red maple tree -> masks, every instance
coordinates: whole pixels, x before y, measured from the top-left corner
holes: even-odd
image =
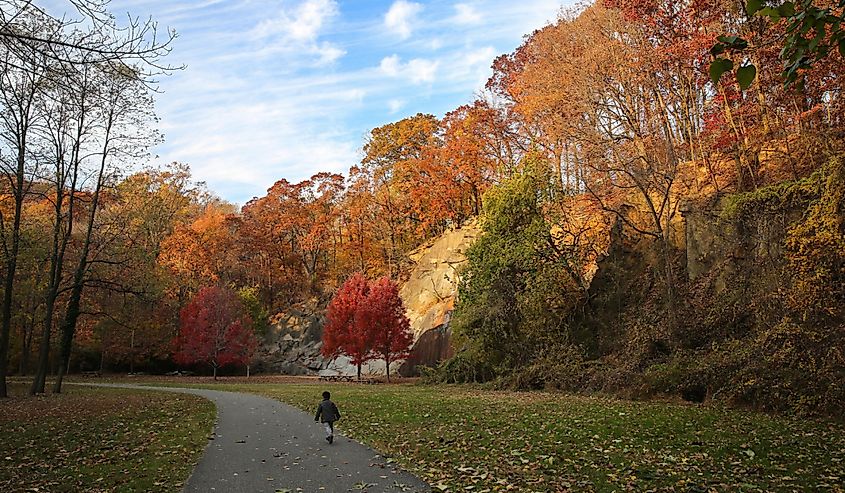
[[[362,365],[373,358],[372,351],[373,340],[370,333],[362,322],[359,315],[360,307],[366,300],[370,289],[369,282],[361,273],[356,273],[344,282],[330,303],[327,310],[327,322],[324,328],[322,337],[323,345],[321,350],[323,355],[327,357],[335,357],[339,355],[346,355],[357,368],[357,375],[360,380]]]
[[[410,330],[410,323],[403,302],[399,295],[399,286],[387,277],[383,277],[371,285],[366,301],[361,307],[360,316],[363,324],[372,332],[373,348],[373,353],[385,361],[387,379],[389,382],[391,362],[408,357],[413,340],[413,336]]]
[[[173,357],[177,363],[186,365],[204,363],[212,367],[215,380],[218,368],[233,364],[247,364],[251,358],[257,345],[257,341],[252,328],[253,322],[235,293],[228,289],[213,286],[204,288],[180,311],[180,333],[176,340],[176,351]]]
[[[389,380],[390,362],[406,357],[413,340],[410,330],[410,324],[399,294],[398,286],[387,277],[371,283],[360,273],[356,273],[343,284],[329,304],[327,312],[327,322],[324,328],[322,354],[327,357],[346,355],[357,368],[357,378],[361,379],[361,367],[367,361],[378,358],[385,360]]]

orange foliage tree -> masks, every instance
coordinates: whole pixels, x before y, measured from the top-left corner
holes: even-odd
[[[297,183],[291,183],[284,179],[275,183],[264,197],[253,199],[242,208],[238,231],[244,243],[243,257],[263,274],[260,285],[271,291],[280,291],[276,288],[281,284],[288,288],[281,292],[291,298],[318,291],[321,282],[329,276],[330,260],[336,256],[339,247],[336,230],[339,201],[344,188],[342,175],[319,172],[307,180]]]

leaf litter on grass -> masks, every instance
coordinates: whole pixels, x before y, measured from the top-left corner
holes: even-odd
[[[24,384],[15,384],[13,398],[0,402],[0,456],[5,458],[0,464],[0,491],[172,491],[180,488],[201,455],[215,414],[211,403],[192,396],[123,390],[82,388],[67,386],[64,394],[28,397]]]
[[[475,386],[450,385],[438,386],[412,385],[362,386],[351,384],[241,384],[204,385],[200,387],[256,393],[272,397],[311,412],[322,390],[330,390],[344,417],[338,425],[345,435],[366,443],[403,468],[420,476],[438,491],[509,491],[532,492],[581,491],[729,491],[752,492],[787,491],[822,491],[842,493],[845,464],[845,426],[839,423],[790,417],[778,417],[743,411],[656,402],[635,402],[543,392],[507,392],[482,390]]]

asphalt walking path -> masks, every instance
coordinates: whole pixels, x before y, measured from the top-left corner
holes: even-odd
[[[326,443],[323,425],[314,422],[313,416],[275,400],[251,394],[190,388],[154,387],[124,384],[87,384],[91,385],[177,392],[197,395],[213,401],[217,408],[217,422],[204,454],[185,486],[184,492],[258,493],[387,492],[429,492],[431,488],[421,480],[389,463],[374,450],[335,432],[334,444]]]

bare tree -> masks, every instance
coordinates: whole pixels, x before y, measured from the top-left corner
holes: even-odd
[[[108,10],[109,0],[67,0],[67,6],[79,16],[72,18],[66,14],[60,19],[55,19],[31,0],[0,0],[0,46],[17,56],[16,66],[20,69],[37,73],[53,70],[58,65],[63,71],[62,76],[67,77],[84,65],[113,64],[117,67],[127,64],[136,65],[143,79],[152,82],[156,76],[180,68],[162,63],[163,58],[170,52],[172,43],[176,36],[176,32],[167,28],[162,36],[157,22],[150,18],[144,19],[127,14],[126,21],[123,25],[119,24],[116,17]],[[37,30],[32,30],[26,19],[32,15],[52,20]]]
[[[53,216],[41,338],[36,376],[30,392],[43,392],[49,359],[51,337],[58,300],[67,295],[69,304],[63,320],[62,358],[67,363],[89,260],[91,231],[94,227],[100,192],[110,176],[107,169],[120,152],[126,155],[133,153],[129,149],[146,149],[147,141],[137,133],[123,128],[151,118],[151,99],[148,92],[156,89],[155,77],[178,68],[162,62],[177,34],[167,29],[162,37],[156,21],[129,16],[121,22],[108,11],[108,0],[67,0],[70,13],[57,18],[30,0],[0,0],[0,117],[0,163],[5,180],[3,197],[11,202],[0,214],[0,240],[3,256],[3,292],[0,319],[0,397],[6,396],[6,379],[12,312],[24,206],[34,183],[39,183],[39,193],[53,204]],[[75,268],[69,278],[64,271],[70,246],[79,222],[83,223],[79,251],[73,250]],[[35,167],[49,160],[51,171],[35,173]],[[118,151],[115,146],[118,140],[127,151]],[[80,221],[79,215],[86,213],[87,221]],[[128,96],[127,91],[134,91],[134,98]]]
[[[43,117],[38,104],[44,79],[35,73],[16,68],[19,57],[14,53],[3,51],[0,55],[6,63],[0,64],[0,103],[0,170],[4,179],[3,187],[12,199],[12,217],[8,218],[0,208],[0,239],[4,261],[3,297],[0,318],[0,397],[7,397],[6,379],[7,362],[11,325],[13,295],[21,238],[21,228],[23,204],[29,193],[36,162],[31,146],[38,120]]]
[[[95,75],[96,88],[94,105],[97,110],[96,137],[99,149],[89,157],[96,163],[90,176],[94,183],[92,189],[85,191],[90,198],[85,227],[77,262],[69,288],[69,297],[60,329],[60,366],[53,392],[60,393],[65,371],[68,365],[77,322],[81,313],[80,305],[87,275],[92,262],[92,238],[100,205],[101,194],[119,168],[115,165],[129,158],[133,158],[147,149],[156,134],[145,131],[150,118],[154,117],[152,111],[152,99],[146,92],[136,72],[128,66],[117,72],[108,69]]]
[[[50,183],[53,189],[53,196],[49,197],[53,210],[53,222],[52,239],[42,332],[35,377],[30,390],[30,394],[43,393],[49,364],[50,343],[54,321],[56,304],[60,294],[64,278],[64,265],[75,224],[75,210],[79,203],[77,196],[81,180],[82,166],[87,149],[85,144],[90,135],[93,100],[91,78],[92,67],[87,67],[82,72],[84,79],[75,81],[76,91],[63,87],[58,87],[49,105],[51,110],[45,126],[45,133],[50,145],[51,159],[54,165],[52,176],[41,178]]]

